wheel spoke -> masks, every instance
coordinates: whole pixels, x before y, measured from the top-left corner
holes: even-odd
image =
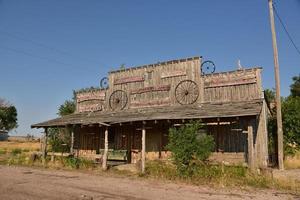
[[[199,89],[197,85],[194,81],[190,80],[186,80],[182,81],[176,86],[175,91],[175,96],[178,102],[179,103],[183,105],[191,104],[195,102],[197,99],[199,95]]]

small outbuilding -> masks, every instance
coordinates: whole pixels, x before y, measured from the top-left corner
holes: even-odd
[[[0,141],[7,141],[8,139],[8,131],[4,130],[0,130]]]

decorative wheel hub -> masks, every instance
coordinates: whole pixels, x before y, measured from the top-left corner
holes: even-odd
[[[198,98],[199,94],[199,90],[198,86],[194,81],[190,80],[186,80],[182,81],[176,86],[175,91],[175,97],[178,103],[179,103],[182,105],[186,105],[195,103]]]

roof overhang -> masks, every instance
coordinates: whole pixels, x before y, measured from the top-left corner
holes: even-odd
[[[175,106],[166,106],[151,108],[146,108],[138,109],[138,108],[119,111],[117,112],[100,112],[80,113],[76,113],[72,114],[62,117],[39,123],[31,125],[31,128],[64,127],[70,125],[86,125],[97,124],[105,126],[109,126],[113,124],[131,122],[170,119],[168,120],[183,119],[197,119],[220,118],[234,117],[255,116],[259,115],[261,111],[263,103],[262,99],[249,101],[237,102],[206,103],[199,105]]]

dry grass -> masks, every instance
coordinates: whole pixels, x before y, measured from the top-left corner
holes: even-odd
[[[40,149],[40,143],[38,142],[28,142],[10,141],[0,141],[0,149],[5,151],[10,152],[15,149],[21,149],[23,151],[39,151]]]
[[[285,159],[284,164],[285,168],[288,169],[300,169],[300,152],[297,152],[294,156],[290,157],[292,156],[289,156]]]

